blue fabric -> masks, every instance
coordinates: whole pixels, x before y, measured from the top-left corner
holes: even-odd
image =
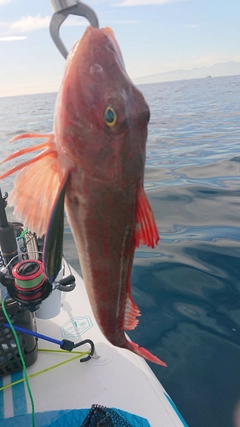
[[[18,416],[22,414],[27,414],[27,404],[25,394],[25,388],[24,381],[21,382],[17,384],[15,384],[12,388],[12,396],[13,402],[17,402],[17,404],[14,404],[13,409],[14,407],[14,416]],[[11,375],[11,380],[12,382],[20,380],[23,378],[23,371],[18,371]],[[18,396],[22,396],[21,400]]]
[[[4,403],[3,394],[4,393],[0,392],[0,421],[2,417],[1,414],[5,413],[4,412]],[[1,376],[0,381],[0,387],[3,387],[3,380]]]
[[[80,427],[83,422],[89,413],[89,409],[84,409],[80,410],[71,410],[53,411],[41,413],[36,413],[35,416],[36,426],[41,427]],[[22,427],[31,426],[31,413],[26,415],[18,416],[1,420],[1,427]],[[150,427],[150,425],[146,419],[130,413],[113,408],[117,413],[131,425],[131,427]]]
[[[1,419],[0,422],[0,426],[3,427],[31,427],[32,425],[32,419],[31,421],[32,415],[30,414],[25,414],[27,415],[22,415],[9,418]],[[60,411],[53,411],[41,413],[36,413],[35,416],[36,427],[41,427],[44,425],[51,425],[51,421],[52,422],[65,413],[66,411],[62,410]]]
[[[175,404],[169,396],[165,393],[164,394],[165,396],[178,416],[182,423],[184,427],[188,427],[187,423],[186,422],[181,414]]]

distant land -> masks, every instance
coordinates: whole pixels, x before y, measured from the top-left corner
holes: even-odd
[[[133,78],[133,82],[136,84],[163,82],[180,80],[201,78],[205,78],[209,76],[214,77],[226,76],[235,75],[240,75],[240,62],[229,61],[225,63],[217,63],[210,67],[205,67],[195,68],[191,70],[187,70],[181,69],[149,75],[142,77],[137,78]]]

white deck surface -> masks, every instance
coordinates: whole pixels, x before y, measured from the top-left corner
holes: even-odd
[[[79,275],[73,271],[76,278],[77,285],[73,292],[62,293],[62,306],[60,314],[48,320],[37,319],[37,331],[60,340],[65,338],[75,342],[85,339],[91,339],[96,347],[97,358],[92,358],[89,362],[80,363],[79,358],[70,362],[36,376],[30,379],[30,384],[35,404],[35,412],[40,412],[56,410],[90,408],[92,404],[100,404],[111,408],[116,408],[136,414],[147,419],[151,427],[184,427],[182,422],[165,395],[165,391],[147,364],[143,359],[127,350],[123,350],[112,346],[101,333],[96,323],[91,310],[83,281]],[[23,385],[8,388],[2,391],[4,404],[2,418],[12,417],[14,413],[13,406],[18,405],[18,416],[25,412],[31,413],[31,407],[26,387],[24,394]],[[28,375],[38,372],[64,360],[75,356],[71,353],[60,353],[39,352],[37,362],[28,369]],[[60,349],[57,345],[39,339],[38,348],[45,348]],[[5,385],[12,381],[11,376],[3,378],[3,384]],[[4,421],[0,420],[0,425],[4,427]],[[76,350],[82,351],[82,346]],[[67,276],[69,271],[64,272]],[[86,346],[85,351],[90,347]]]

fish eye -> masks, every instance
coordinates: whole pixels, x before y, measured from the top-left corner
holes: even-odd
[[[110,128],[113,128],[115,126],[117,119],[117,115],[114,109],[113,108],[108,106],[105,111],[104,116],[106,125]]]

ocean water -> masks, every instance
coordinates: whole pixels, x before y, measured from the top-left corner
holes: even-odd
[[[132,276],[133,296],[142,313],[138,327],[129,334],[134,341],[147,348],[168,363],[168,369],[152,364],[152,369],[175,402],[190,427],[240,427],[234,420],[234,413],[240,401],[240,76],[235,76],[143,85],[139,86],[150,106],[151,116],[149,131],[145,177],[145,188],[153,210],[161,238],[159,247],[153,250],[143,246],[136,251]],[[0,160],[17,149],[33,143],[23,141],[10,145],[6,142],[15,135],[24,131],[45,132],[51,131],[53,122],[53,111],[56,94],[43,94],[17,97],[0,98]],[[75,246],[67,223],[64,238],[64,251],[67,258],[76,269],[80,271]],[[13,184],[11,176],[0,183],[3,192],[11,190]],[[1,172],[8,167],[1,165]]]

